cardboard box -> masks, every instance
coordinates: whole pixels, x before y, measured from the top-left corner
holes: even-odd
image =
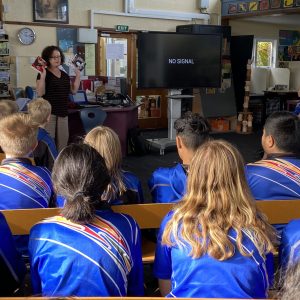
[[[219,118],[215,118],[217,119],[210,119],[210,124],[213,131],[229,131],[230,129],[230,121],[227,119]]]

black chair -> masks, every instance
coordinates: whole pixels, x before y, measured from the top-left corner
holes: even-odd
[[[26,86],[25,89],[25,94],[27,98],[32,99],[36,98],[36,92],[35,88],[34,88],[30,86]]]
[[[106,118],[107,114],[105,111],[104,111],[99,107],[91,107],[87,108],[82,108],[80,111],[80,115],[81,119],[85,132],[86,133],[87,133],[92,129],[95,127],[103,124]]]

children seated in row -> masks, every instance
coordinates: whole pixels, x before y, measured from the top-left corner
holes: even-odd
[[[139,296],[143,295],[143,272],[141,255],[140,232],[137,224],[130,216],[114,212],[107,206],[107,202],[100,200],[111,179],[103,158],[97,151],[90,146],[85,144],[78,145],[72,144],[63,149],[54,163],[52,177],[55,190],[67,200],[61,212],[61,215],[47,219],[35,225],[31,230],[29,248],[31,260],[31,267],[32,283],[34,294],[41,294],[45,296]]]
[[[176,142],[177,150],[182,162],[171,168],[159,168],[154,171],[148,182],[148,185],[151,192],[153,202],[160,203],[177,202],[182,198],[186,190],[186,183],[188,168],[195,153],[199,146],[209,139],[210,126],[206,120],[197,113],[188,112],[182,117],[175,121],[174,126],[176,133]]]
[[[124,171],[122,168],[122,156],[120,140],[118,136],[111,128],[104,126],[99,126],[92,129],[86,136],[84,140],[84,143],[88,144],[98,151],[105,161],[111,180],[101,199],[107,201],[112,205],[121,204],[143,203],[144,201],[142,189],[140,180],[132,173],[128,171]]]
[[[0,297],[5,297],[14,295],[17,296],[18,291],[22,284],[26,271],[25,265],[20,255],[17,251],[15,245],[11,232],[6,221],[5,217],[0,212],[0,272],[1,276],[0,291]]]
[[[183,198],[164,219],[160,229],[155,257],[154,274],[159,280],[160,289],[163,296],[174,297],[241,298],[266,298],[269,285],[273,279],[272,260],[273,241],[276,235],[273,228],[265,221],[265,217],[257,210],[245,178],[243,160],[237,149],[228,143],[220,140],[205,142],[196,152],[189,168],[189,175],[187,181],[187,191]]]
[[[37,145],[37,127],[33,124],[29,115],[21,113],[15,113],[0,120],[0,145],[5,154],[6,158],[2,162],[0,166],[0,210],[11,209],[40,208],[51,206],[54,202],[54,195],[50,173],[47,168],[43,167],[33,166],[29,156]],[[27,236],[19,236],[16,239],[18,249],[24,254],[26,254],[27,246]]]
[[[38,146],[34,149],[33,153],[35,164],[38,166],[45,166],[51,171],[55,160],[58,154],[54,140],[46,130],[45,127],[49,122],[51,114],[51,107],[50,103],[42,98],[38,98],[29,102],[27,106],[29,115],[34,123],[39,126],[38,131],[37,140],[38,138]]]

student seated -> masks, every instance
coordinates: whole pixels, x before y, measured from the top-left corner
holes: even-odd
[[[45,127],[48,123],[50,119],[51,113],[51,104],[47,101],[42,98],[38,98],[33,100],[27,105],[28,109],[28,112],[31,117],[32,121],[39,126],[38,131],[37,140],[38,138],[38,146],[34,149],[33,153],[35,164],[38,166],[45,166],[51,171],[55,160],[58,154],[54,140],[46,130]]]
[[[289,265],[292,265],[299,261],[300,257],[300,219],[296,219],[289,222],[285,227],[282,232],[281,241],[279,251],[279,255],[281,268],[284,274]]]
[[[257,200],[261,200],[265,199],[270,200],[300,199],[300,192],[299,188],[300,180],[300,120],[290,112],[282,111],[272,113],[268,118],[264,126],[262,140],[262,144],[265,154],[264,159],[253,163],[247,164],[246,169],[247,178],[253,197]]]
[[[5,117],[14,113],[18,112],[18,106],[15,101],[7,99],[2,99],[4,100],[0,100],[0,120]],[[0,153],[3,153],[3,151],[0,146]]]
[[[19,253],[17,252],[15,244],[9,227],[4,216],[0,213],[0,269],[1,278],[0,289],[0,297],[9,296],[17,296],[17,293],[22,284],[26,271],[25,265]]]
[[[111,128],[103,126],[99,126],[92,129],[86,136],[84,140],[84,143],[88,144],[97,150],[104,159],[110,176],[111,176],[111,183],[110,183],[102,196],[102,200],[110,201],[108,202],[113,205],[120,204],[126,204],[143,203],[144,201],[142,189],[140,180],[131,172],[122,170],[122,155],[120,141],[118,136]]]
[[[197,113],[188,112],[182,117],[175,121],[174,126],[176,133],[176,142],[177,150],[182,162],[171,168],[159,168],[154,171],[148,182],[148,185],[151,192],[153,202],[162,203],[176,202],[182,198],[186,189],[186,182],[189,163],[193,157],[195,152],[199,146],[209,139],[209,135],[210,127],[207,121]]]
[[[14,113],[18,112],[19,109],[17,103],[15,101],[7,99],[2,99],[4,100],[0,100],[0,120],[5,117]]]
[[[265,152],[264,159],[246,165],[246,175],[249,186],[253,196],[257,200],[273,200],[300,199],[300,191],[299,187],[300,183],[300,119],[291,112],[283,111],[278,111],[270,115],[267,119],[264,126],[262,140],[262,146]],[[278,223],[275,227],[280,232],[285,226]]]
[[[54,196],[50,173],[47,169],[43,167],[33,166],[29,157],[37,144],[37,127],[33,125],[29,115],[21,113],[15,113],[0,120],[0,145],[4,152],[6,157],[2,162],[0,166],[0,210],[13,209],[40,208],[48,207],[49,205],[53,206]],[[26,253],[28,238],[25,236],[19,236],[16,240],[18,248],[24,254]]]
[[[52,176],[55,190],[67,200],[60,215],[46,219],[34,226],[31,230],[29,248],[31,260],[31,275],[34,294],[41,294],[45,296],[83,296],[87,297],[96,296],[143,296],[143,271],[141,255],[140,232],[138,225],[130,216],[114,212],[107,206],[107,202],[99,200],[110,181],[110,176],[103,159],[97,151],[88,145],[84,144],[79,145],[71,144],[62,150],[54,164]]]
[[[175,297],[232,298],[266,298],[269,285],[272,281],[273,275],[272,265],[273,261],[270,253],[273,249],[272,241],[275,237],[274,229],[266,222],[266,218],[257,210],[245,179],[243,161],[239,152],[231,145],[225,141],[217,140],[204,143],[196,152],[191,162],[187,184],[187,191],[183,198],[163,220],[158,237],[158,242],[155,256],[154,273],[159,280],[160,289],[162,296]]]
[[[281,300],[299,300],[300,298],[300,290],[299,286],[300,278],[300,260],[299,260],[293,264],[289,265],[289,266],[285,275],[282,279],[283,284],[282,287],[277,296],[276,299]]]

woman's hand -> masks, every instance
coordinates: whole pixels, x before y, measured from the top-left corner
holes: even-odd
[[[42,72],[40,74],[40,79],[45,80],[46,76],[46,69],[43,65],[42,70]]]
[[[78,68],[74,68],[75,75],[76,77],[79,76],[80,78],[80,70]]]

